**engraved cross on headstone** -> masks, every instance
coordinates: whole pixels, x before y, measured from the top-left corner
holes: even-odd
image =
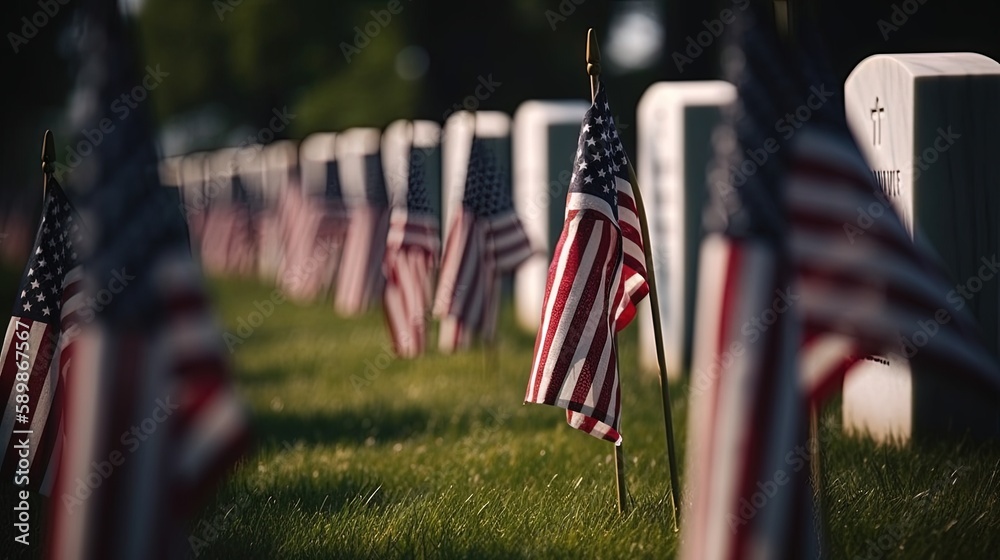
[[[871,118],[873,122],[873,145],[881,145],[881,124],[885,109],[885,107],[879,107],[879,98],[877,96],[875,102],[875,107],[871,111]]]

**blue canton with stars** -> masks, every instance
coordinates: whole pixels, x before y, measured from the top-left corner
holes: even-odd
[[[463,200],[463,204],[477,217],[488,217],[513,210],[513,203],[504,171],[500,166],[494,153],[482,138],[473,138]]]
[[[601,83],[594,103],[585,115],[578,142],[578,147],[575,157],[573,174],[569,186],[569,192],[581,193],[597,197],[605,201],[610,207],[616,220],[618,216],[616,177],[628,182],[628,160],[610,112],[605,87]]]
[[[66,273],[77,265],[79,257],[77,253],[82,239],[81,220],[59,185],[54,179],[50,179],[41,222],[32,252],[14,304],[13,315],[51,324],[59,324],[63,284]]]
[[[408,175],[407,198],[406,204],[409,212],[429,214],[432,213],[425,181],[425,171],[427,156],[427,151],[416,147],[411,147],[409,160]]]

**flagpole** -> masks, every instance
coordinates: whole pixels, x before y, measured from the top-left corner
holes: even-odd
[[[47,193],[49,181],[54,171],[55,153],[55,148],[53,135],[51,131],[47,129],[43,135],[41,162],[41,166],[43,177],[43,200]]]
[[[598,82],[601,69],[600,64],[600,55],[594,30],[589,28],[587,35],[586,60],[587,64],[586,69],[589,76],[592,102],[596,99],[598,88]],[[624,474],[625,462],[622,445],[615,445],[615,469],[618,510],[620,515],[628,512],[629,508],[626,483]],[[615,334],[615,343],[617,347],[617,334]]]
[[[791,0],[773,0],[775,11],[775,23],[780,36],[786,42],[790,49],[795,48],[799,26],[805,10],[806,14],[810,7],[807,1]],[[818,406],[815,401],[808,402],[809,418],[808,434],[813,446],[808,449],[810,456],[810,476],[812,483],[814,506],[816,510],[822,512],[822,469],[819,430],[819,415]],[[822,551],[823,531],[818,526],[815,533],[820,540],[819,545]],[[820,515],[816,518],[822,520],[824,516]]]
[[[634,169],[629,161],[628,165],[629,179],[633,186],[633,192],[644,250],[650,308],[652,317],[662,399],[668,460],[671,480],[671,493],[674,510],[674,529],[678,531],[680,520],[680,487],[669,388],[663,343],[663,332],[652,258],[648,221]],[[595,32],[591,27],[588,31],[587,60],[587,68],[591,83],[592,98],[596,96],[600,71],[600,55]]]

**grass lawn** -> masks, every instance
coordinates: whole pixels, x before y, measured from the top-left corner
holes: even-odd
[[[434,352],[416,362],[391,358],[380,311],[352,320],[338,319],[326,304],[303,308],[285,302],[234,350],[239,388],[254,410],[258,447],[208,503],[193,535],[199,558],[356,558],[360,557],[531,558],[662,558],[676,555],[678,539],[672,528],[668,475],[657,379],[623,366],[623,433],[628,487],[635,507],[626,517],[618,516],[615,500],[613,446],[567,427],[560,409],[522,403],[534,339],[516,330],[509,312],[503,319],[498,347],[445,357]],[[836,406],[829,406],[821,418],[822,460],[828,545],[832,558],[995,558],[1000,545],[999,479],[1000,447],[969,444],[932,445],[899,450],[841,437]],[[221,316],[231,333],[270,295],[268,289],[246,283],[213,283]],[[683,455],[686,412],[683,385],[672,387],[674,414]],[[634,330],[629,329],[621,339],[622,364],[636,363]]]
[[[616,513],[613,446],[567,427],[561,409],[522,404],[534,339],[515,328],[508,308],[498,346],[445,357],[434,352],[416,362],[392,358],[380,311],[352,320],[338,319],[327,304],[305,307],[284,302],[234,349],[238,389],[253,409],[256,447],[207,501],[191,532],[192,556],[200,559],[459,558],[668,558],[677,554],[678,536],[673,530],[658,382],[654,376],[623,367],[623,432],[628,486],[634,507],[624,518]],[[899,450],[841,437],[834,404],[821,417],[825,517],[830,558],[996,558],[1000,549],[999,479],[1000,446],[944,444]],[[271,290],[248,282],[212,282],[220,317],[233,334],[269,298]],[[687,411],[684,385],[672,386],[675,419],[682,456]],[[636,363],[634,329],[627,330],[621,341],[622,364]],[[16,281],[0,273],[0,295],[11,297]]]

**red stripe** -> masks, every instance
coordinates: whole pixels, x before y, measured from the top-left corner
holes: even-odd
[[[572,318],[562,347],[557,349],[558,355],[553,371],[553,380],[557,373],[563,376],[558,383],[550,383],[545,403],[554,404],[565,380],[565,374],[573,362],[573,358],[579,348],[590,346],[591,353],[581,367],[572,398],[580,407],[592,391],[596,362],[590,359],[598,345],[601,352],[608,343],[608,332],[598,326],[588,340],[586,335],[593,306],[598,305],[603,317],[608,317],[608,305],[613,275],[608,277],[609,267],[612,275],[616,263],[611,254],[611,249],[618,241],[616,231],[606,219],[593,217],[593,212],[587,212],[581,221],[579,230],[573,246],[577,251],[570,256],[574,263],[572,270],[572,280],[567,284],[574,292],[566,297],[577,300],[577,308]],[[601,237],[592,261],[583,262],[584,253],[597,235]],[[565,319],[562,312],[554,316],[559,322],[550,322],[550,328],[554,328]],[[585,232],[584,225],[590,226]]]
[[[562,317],[571,287],[568,283],[563,282],[556,286],[555,281],[560,263],[565,263],[565,269],[564,278],[575,278],[574,266],[578,263],[580,249],[574,245],[573,240],[568,236],[572,223],[577,220],[578,212],[572,210],[567,212],[564,228],[556,245],[547,275],[546,290],[543,300],[542,314],[542,324],[545,324],[546,314],[549,307],[550,298],[555,297],[552,309],[548,315],[550,323],[548,329],[544,332],[539,331],[533,355],[538,357],[538,366],[533,370],[534,384],[531,393],[535,395],[536,401],[541,388],[541,384],[546,365],[552,350],[552,342],[558,327],[558,320]],[[589,231],[593,226],[593,222],[585,223],[581,220],[580,227],[586,227]]]

